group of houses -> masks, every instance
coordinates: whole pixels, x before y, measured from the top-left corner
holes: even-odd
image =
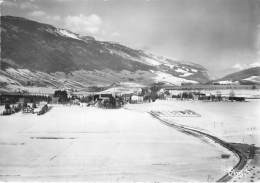
[[[73,104],[78,103],[78,104],[83,103],[87,103],[88,106],[95,106],[101,108],[111,108],[109,109],[115,108],[119,108],[126,104],[126,103],[135,104],[154,101],[158,98],[157,96],[153,94],[149,88],[141,88],[141,89],[134,92],[122,93],[118,92],[112,93],[114,92],[101,92],[90,94],[86,96],[79,96],[75,95],[71,97],[71,100]]]
[[[133,92],[109,92],[103,91],[94,93],[94,92],[81,95],[65,90],[56,90],[51,96],[50,94],[36,93],[12,92],[0,93],[0,105],[5,105],[5,114],[11,114],[15,111],[23,110],[24,113],[33,113],[39,104],[43,102],[55,104],[80,105],[93,106],[101,108],[114,109],[122,107],[124,104],[129,103],[134,104],[146,102],[150,102],[155,101],[158,97],[157,92],[158,94],[158,88],[139,88]],[[46,113],[47,109],[47,105],[43,109]]]
[[[220,91],[215,92],[215,93],[199,91],[195,90],[167,90],[169,94],[168,96],[169,96],[172,98],[174,98],[182,100],[193,100],[210,101],[214,102],[229,101],[238,101],[240,102],[245,101],[245,97],[243,97],[235,96],[235,94],[234,90],[230,90],[229,94],[227,95],[222,95]]]
[[[7,103],[4,105],[4,109],[1,113],[0,111],[0,115],[9,115],[22,111],[24,113],[29,113],[34,114],[41,115],[45,113],[50,109],[47,103],[48,102],[41,102],[37,104],[35,103],[23,103],[17,102],[19,103],[11,104]]]
[[[47,104],[51,101],[51,97],[47,95],[41,94],[31,93],[13,92],[9,92],[7,93],[0,93],[0,105],[4,105],[4,110],[0,113],[3,115],[10,115],[21,111],[24,113],[29,113],[36,114],[40,115],[46,113],[49,109],[48,105]]]
[[[192,100],[215,101],[245,101],[245,97],[237,97],[232,89],[229,96],[224,96],[219,92],[213,94],[209,94],[201,91],[195,90],[177,90],[174,88],[164,88],[156,86],[141,88],[138,89],[133,92],[107,92],[103,91],[95,93],[89,93],[84,95],[80,95],[64,90],[57,90],[51,95],[39,93],[24,93],[18,92],[0,93],[0,105],[5,105],[5,114],[11,114],[23,110],[24,113],[34,113],[43,114],[49,110],[47,103],[57,104],[61,104],[93,106],[101,108],[112,109],[120,108],[127,103],[134,104],[149,102],[153,102],[157,99],[165,99],[174,98],[182,100]],[[38,105],[40,108],[42,110],[36,109]],[[40,106],[44,101],[45,105],[41,105]]]

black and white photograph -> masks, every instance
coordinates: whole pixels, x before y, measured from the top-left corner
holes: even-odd
[[[260,0],[0,0],[0,137],[0,182],[184,182],[260,182]]]

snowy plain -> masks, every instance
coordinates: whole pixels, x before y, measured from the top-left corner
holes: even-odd
[[[238,159],[233,154],[217,144],[205,142],[200,140],[195,137],[184,134],[164,125],[147,113],[147,111],[156,109],[165,110],[171,110],[191,107],[189,103],[180,103],[172,101],[156,101],[156,103],[127,105],[122,109],[108,110],[89,107],[55,105],[49,112],[41,116],[19,113],[9,116],[0,116],[0,181],[8,181],[27,180],[34,181],[56,181],[60,180],[67,181],[213,181],[217,180],[230,170],[237,163]],[[231,155],[230,159],[221,159],[222,153]]]
[[[160,118],[167,122],[195,129],[215,136],[229,143],[247,144],[249,145],[254,144],[258,150],[255,151],[255,158],[248,161],[242,171],[235,174],[231,181],[236,182],[260,182],[260,150],[259,152],[260,142],[260,125],[259,121],[260,117],[260,99],[249,99],[245,102],[215,102],[191,101],[183,101],[172,99],[174,100],[162,101],[157,101],[144,106],[145,105],[128,105],[126,107],[132,110],[136,110],[141,112],[158,111],[162,114]],[[187,116],[174,116],[172,111],[184,111],[187,110],[191,110],[199,115]]]
[[[229,142],[233,142],[253,144],[260,146],[260,125],[259,121],[260,117],[260,99],[247,99],[246,102],[209,102],[188,100],[184,101],[178,100],[172,99],[174,100],[158,101],[145,105],[131,105],[125,106],[130,109],[146,112],[153,111],[183,111],[188,109],[200,114],[200,117],[169,117],[169,119],[178,124],[186,125],[192,127],[203,130],[225,140]]]

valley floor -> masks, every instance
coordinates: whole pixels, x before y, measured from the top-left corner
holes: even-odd
[[[238,163],[238,158],[231,152],[218,144],[207,141],[180,132],[161,123],[150,115],[148,111],[169,111],[190,109],[198,113],[201,117],[171,117],[172,121],[206,131],[229,142],[252,143],[259,147],[259,129],[257,108],[259,109],[260,101],[255,100],[245,103],[209,103],[197,101],[173,101],[157,101],[153,103],[126,105],[123,109],[107,110],[88,107],[55,105],[49,112],[41,116],[19,113],[9,116],[0,116],[0,181],[15,181],[19,180],[42,181],[56,181],[60,180],[67,181],[215,181],[231,170],[234,165]],[[221,158],[221,154],[229,154],[231,158],[225,159]],[[254,181],[258,178],[257,170],[258,165],[256,163]],[[248,163],[249,168],[253,167]],[[237,177],[237,181],[242,180]]]

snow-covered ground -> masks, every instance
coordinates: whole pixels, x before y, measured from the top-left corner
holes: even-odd
[[[174,100],[161,101],[157,101],[154,103],[145,104],[141,105],[127,105],[126,108],[139,111],[162,111],[166,112],[171,111],[183,111],[188,109],[200,114],[200,117],[169,117],[165,119],[171,120],[179,124],[186,125],[192,127],[201,129],[220,138],[229,142],[235,142],[242,143],[255,144],[260,148],[260,125],[259,121],[260,117],[260,99],[248,99],[247,102],[214,102],[192,101],[182,101],[172,99]]]
[[[218,179],[222,176],[237,163],[237,158],[232,155],[229,159],[221,159],[221,153],[233,154],[228,151],[217,144],[202,141],[195,137],[181,133],[161,123],[146,112],[152,109],[156,109],[179,110],[179,105],[183,108],[191,106],[196,104],[183,103],[184,105],[171,101],[159,101],[151,104],[129,105],[125,109],[107,110],[88,107],[55,105],[48,113],[40,116],[29,114],[18,113],[10,116],[0,116],[0,181],[8,180],[55,181],[59,180],[68,181],[74,180],[95,181],[213,181]],[[203,107],[199,107],[197,112],[202,113]],[[214,113],[214,111],[210,111],[206,108],[207,112]],[[209,122],[208,127],[213,123]],[[196,122],[188,120],[193,123]]]
[[[157,101],[153,103],[142,105],[131,105],[125,106],[129,109],[142,112],[157,111],[161,112],[160,118],[168,122],[186,126],[190,128],[191,127],[215,136],[230,143],[238,143],[255,144],[256,147],[260,148],[260,125],[259,121],[260,117],[260,99],[252,99],[247,102],[213,102],[191,101],[180,101],[176,100],[164,101]],[[242,171],[237,173],[235,177],[233,177],[232,181],[241,182],[259,182],[260,178],[260,152],[258,148],[254,159],[248,161],[246,165]],[[190,117],[178,115],[174,116],[172,111],[184,111],[187,110],[191,110],[200,115],[190,115]]]
[[[256,82],[260,82],[260,76],[251,76],[245,79],[244,80]]]
[[[178,86],[179,86],[183,83],[199,83],[196,81],[190,80],[178,77],[176,77],[170,74],[159,71],[157,71],[156,73],[157,77],[156,75],[155,80],[158,82],[165,82],[177,85]]]
[[[59,34],[63,36],[75,39],[81,40],[78,36],[78,35],[70,31],[63,29],[59,29],[57,30],[58,34]]]

